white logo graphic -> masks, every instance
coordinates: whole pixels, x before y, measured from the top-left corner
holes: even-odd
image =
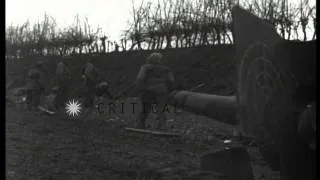
[[[81,109],[83,109],[79,106],[81,105],[78,101],[72,100],[73,101],[69,101],[66,105],[66,109],[69,116],[73,116],[73,117],[78,115],[79,114]]]

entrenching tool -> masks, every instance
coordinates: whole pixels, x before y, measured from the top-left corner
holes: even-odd
[[[300,115],[308,104],[315,100],[315,95],[311,94],[306,91],[315,92],[315,60],[316,46],[315,41],[305,42],[291,41],[285,40],[278,35],[274,27],[243,9],[237,6],[232,9],[233,25],[233,32],[236,51],[236,57],[238,66],[237,73],[237,91],[235,95],[231,96],[223,96],[192,92],[188,91],[175,91],[171,93],[170,103],[185,110],[210,117],[217,121],[223,122],[230,125],[240,126],[244,135],[253,138],[262,143],[273,153],[278,154],[281,173],[284,179],[315,179],[315,161],[311,158],[314,152],[310,152],[305,143],[301,141],[297,129]]]

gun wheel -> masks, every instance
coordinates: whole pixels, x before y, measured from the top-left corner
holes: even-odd
[[[273,144],[280,139],[281,123],[286,119],[285,116],[287,116],[289,111],[287,99],[288,99],[288,94],[284,83],[283,82],[283,73],[274,61],[275,57],[272,50],[267,45],[260,43],[256,43],[249,47],[239,65],[238,77],[239,77],[237,86],[238,94],[237,99],[240,106],[239,112],[241,124],[244,131],[246,133],[253,136],[259,140],[267,144]]]

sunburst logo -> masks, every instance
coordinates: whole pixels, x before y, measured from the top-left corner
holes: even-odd
[[[73,98],[72,102],[71,99],[66,105],[66,112],[69,116],[73,116],[73,117],[78,115],[81,111],[82,107],[81,109],[81,105],[77,100],[76,102]]]

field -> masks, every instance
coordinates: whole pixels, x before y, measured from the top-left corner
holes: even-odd
[[[232,127],[218,123],[208,118],[182,111],[175,112],[171,106],[168,116],[168,131],[181,133],[182,137],[162,137],[125,131],[123,127],[132,127],[139,108],[134,112],[128,110],[123,113],[112,114],[108,113],[99,114],[95,111],[87,116],[82,115],[78,118],[69,118],[61,112],[52,116],[27,112],[21,108],[7,103],[6,112],[6,178],[15,180],[22,179],[100,179],[146,179],[200,179],[200,175],[195,175],[200,169],[200,156],[205,152],[224,148],[227,146],[240,144],[232,136]],[[195,91],[200,92],[227,95],[235,93],[235,82],[236,62],[233,58],[234,50],[232,46],[222,46],[215,48],[196,48],[169,50],[163,51],[165,59],[174,72],[177,80],[176,87],[180,89],[188,89],[202,83],[206,84]],[[105,75],[112,87],[111,92],[117,93],[132,83],[139,69],[145,58],[150,52],[146,51],[135,52],[115,53],[102,56],[87,57],[89,56],[74,57],[69,65],[74,77],[72,87],[76,88],[79,84],[81,67],[86,58],[94,58],[94,62]],[[250,154],[250,162],[256,179],[279,179],[279,174],[271,170],[268,165],[262,158],[255,144],[245,144]],[[24,68],[30,65],[40,58],[29,59],[23,59],[15,61],[7,61],[7,83],[14,82],[18,86],[21,81],[21,76]],[[53,57],[47,57],[46,67],[50,73],[54,72],[54,65],[59,58]],[[131,98],[121,99],[119,103],[129,104],[137,101]],[[155,123],[152,114],[147,120],[152,130]],[[227,145],[222,142],[227,139],[231,139],[232,143]],[[216,179],[226,179],[217,175],[211,175]],[[222,164],[226,162],[215,162]]]

